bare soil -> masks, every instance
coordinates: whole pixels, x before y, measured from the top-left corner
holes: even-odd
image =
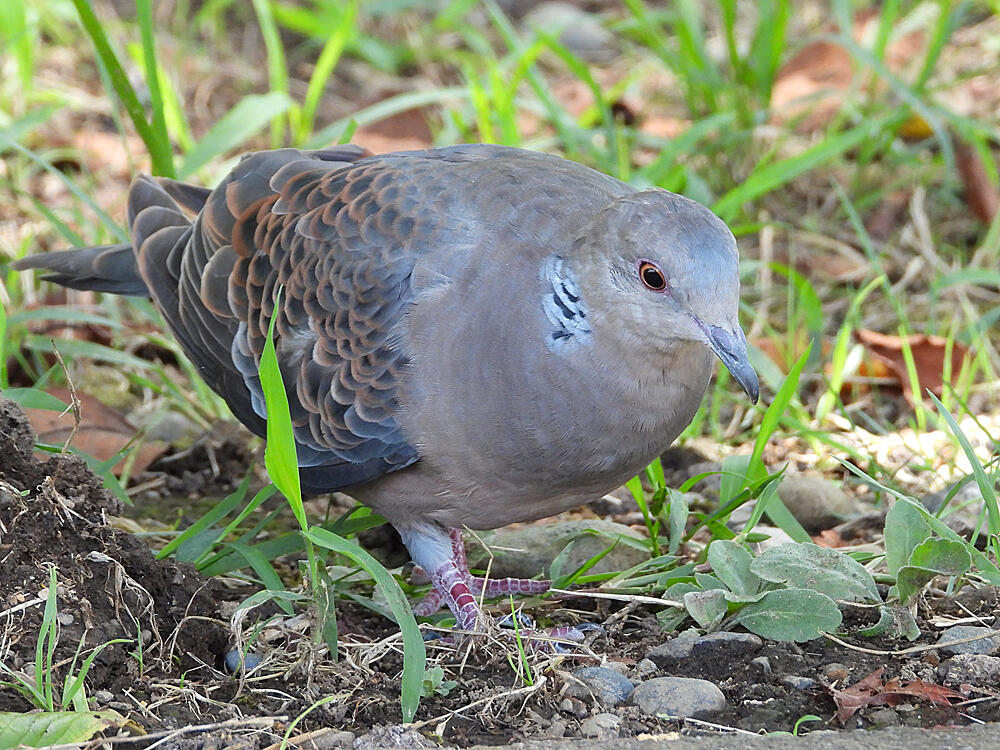
[[[93,707],[116,709],[152,735],[129,746],[145,746],[173,731],[158,747],[266,747],[280,740],[289,722],[320,699],[334,696],[299,722],[296,734],[331,728],[360,735],[402,722],[398,696],[402,655],[395,625],[352,600],[338,603],[341,650],[338,662],[312,648],[302,618],[278,625],[280,649],[272,638],[264,664],[247,677],[235,677],[224,669],[225,656],[234,642],[229,617],[249,591],[220,580],[205,580],[186,564],[156,559],[144,542],[110,524],[122,507],[80,459],[60,455],[40,461],[33,453],[33,435],[19,408],[0,398],[0,660],[18,670],[33,662],[51,566],[58,573],[59,639],[55,654],[57,680],[62,681],[81,642],[84,652],[119,637],[129,642],[104,648],[85,681]],[[713,724],[755,732],[790,731],[801,716],[814,713],[823,720],[806,728],[853,729],[898,724],[928,728],[1000,721],[1000,706],[995,685],[956,685],[970,700],[950,707],[912,699],[888,710],[877,705],[860,710],[843,728],[836,720],[831,688],[852,684],[884,666],[884,678],[938,682],[938,666],[945,656],[933,649],[899,656],[885,653],[937,640],[939,631],[928,620],[941,615],[994,617],[998,609],[998,591],[966,587],[955,598],[925,598],[917,612],[922,637],[916,642],[851,637],[859,627],[872,624],[874,613],[860,608],[845,611],[845,637],[868,651],[847,648],[829,639],[801,645],[765,642],[763,650],[735,658],[697,658],[645,675],[694,677],[714,681],[727,697],[727,711],[712,718]],[[709,732],[703,724],[671,722],[641,715],[636,707],[606,708],[565,695],[568,674],[579,665],[618,662],[633,670],[651,648],[671,638],[660,630],[653,610],[581,596],[540,602],[530,612],[545,625],[585,620],[605,623],[607,635],[576,655],[532,655],[532,685],[519,676],[510,646],[429,642],[429,658],[457,683],[446,695],[434,694],[422,701],[416,730],[449,745],[504,744],[521,740],[581,737],[580,723],[597,712],[610,711],[621,717],[620,736],[629,737],[680,729],[687,733]],[[30,711],[34,707],[9,687],[0,687],[0,711]],[[754,659],[766,656],[772,671],[766,675]]]

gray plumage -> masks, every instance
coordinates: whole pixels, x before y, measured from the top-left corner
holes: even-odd
[[[263,436],[265,411],[257,371],[270,319],[276,314],[276,348],[289,399],[304,488],[313,492],[346,489],[395,523],[417,561],[430,571],[451,563],[443,527],[489,528],[556,514],[620,485],[666,448],[692,419],[708,384],[715,352],[754,400],[758,391],[737,319],[739,289],[736,244],[724,223],[696,202],[661,190],[636,191],[625,183],[559,157],[497,146],[471,145],[371,157],[353,145],[306,153],[290,149],[248,155],[213,191],[141,176],[131,187],[128,212],[133,244],[55,253],[21,260],[15,267],[49,269],[51,279],[64,285],[151,297],[203,377],[251,430]],[[272,301],[283,286],[280,309]]]

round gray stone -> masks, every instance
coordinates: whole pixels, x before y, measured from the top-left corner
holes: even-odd
[[[573,676],[582,683],[571,682],[566,691],[567,696],[588,700],[593,695],[602,705],[613,706],[625,703],[635,687],[631,680],[616,670],[600,666],[590,666],[577,669],[573,672]]]
[[[784,477],[778,486],[778,496],[802,525],[811,533],[817,533],[853,516],[860,515],[861,511],[859,503],[842,489],[838,484],[822,477],[818,477],[792,474]]]
[[[981,654],[959,654],[942,662],[936,669],[944,684],[953,686],[966,683],[971,685],[994,686],[1000,681],[1000,658]]]
[[[580,732],[583,736],[599,738],[612,738],[619,736],[619,729],[621,722],[621,718],[615,714],[607,713],[599,713],[582,721],[580,727]]]
[[[1000,634],[995,634],[973,641],[949,645],[939,645],[940,650],[949,654],[973,654],[994,655],[1000,652]],[[994,632],[990,628],[967,625],[957,625],[944,630],[937,643],[942,644],[952,641],[980,636]]]
[[[713,683],[705,680],[675,677],[662,677],[649,680],[637,686],[629,698],[629,704],[638,707],[642,713],[653,716],[665,715],[674,717],[706,719],[726,708],[726,700],[721,690]]]

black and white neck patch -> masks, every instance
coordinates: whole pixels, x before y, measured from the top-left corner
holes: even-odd
[[[587,316],[587,311],[576,281],[565,267],[563,260],[559,255],[553,255],[546,260],[542,267],[542,275],[545,291],[542,301],[543,310],[552,327],[547,338],[549,348],[557,352],[565,351],[585,343],[592,333]]]

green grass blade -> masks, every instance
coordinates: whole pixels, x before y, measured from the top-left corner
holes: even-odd
[[[404,646],[404,662],[401,689],[401,701],[404,722],[412,721],[420,701],[426,658],[424,641],[409,604],[399,585],[380,563],[366,551],[339,536],[321,528],[313,528],[305,532],[305,536],[318,545],[349,558],[370,574],[382,591],[388,605],[402,631]]]
[[[178,169],[178,177],[183,179],[191,175],[213,159],[237,147],[275,118],[280,117],[292,104],[286,94],[276,92],[260,95],[247,95],[210,128],[208,132],[183,159]]]
[[[88,0],[72,0],[84,28],[91,40],[101,62],[108,71],[115,93],[121,101],[137,131],[149,150],[154,174],[170,177],[174,176],[173,154],[169,141],[164,140],[146,119],[145,111],[106,35]]]
[[[778,162],[756,168],[745,181],[721,197],[711,208],[725,220],[732,220],[738,213],[742,205],[776,189],[786,184],[799,175],[814,169],[864,142],[867,138],[871,137],[872,127],[860,126],[841,134],[827,138],[803,152]]]

